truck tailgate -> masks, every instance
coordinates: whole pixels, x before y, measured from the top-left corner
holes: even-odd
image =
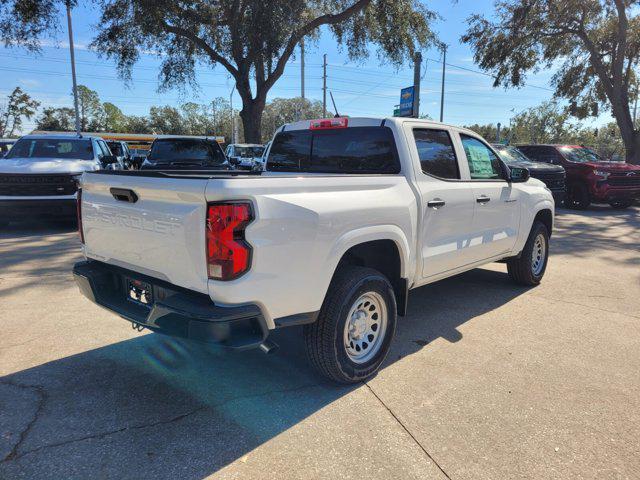
[[[171,179],[154,177],[96,174],[84,174],[82,185],[82,220],[85,243],[85,254],[89,257],[145,274],[199,292],[207,293],[207,275],[205,255],[205,227],[206,209],[205,190],[207,179],[195,178]],[[132,191],[138,199],[134,202],[116,199],[112,193],[113,188]]]

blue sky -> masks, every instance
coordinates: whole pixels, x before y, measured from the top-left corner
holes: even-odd
[[[466,28],[466,18],[473,13],[491,14],[493,2],[489,0],[434,0],[427,4],[443,17],[432,26],[440,39],[449,45],[447,63],[461,67],[446,66],[444,121],[452,124],[497,123],[507,124],[513,114],[552,98],[549,82],[553,72],[546,71],[530,75],[525,88],[508,90],[492,88],[492,78],[464,69],[479,70],[473,63],[471,50],[459,40]],[[228,98],[234,84],[221,66],[215,69],[201,68],[198,74],[199,90],[182,92],[176,90],[157,94],[157,68],[159,61],[155,56],[145,55],[134,69],[132,85],[127,86],[119,79],[113,63],[103,59],[87,49],[99,12],[79,7],[73,11],[78,81],[99,93],[101,99],[118,105],[126,114],[146,115],[151,105],[179,105],[187,100],[205,104],[212,98],[220,96]],[[328,55],[328,87],[333,93],[340,112],[354,116],[390,116],[399,100],[399,89],[412,83],[413,73],[411,64],[397,71],[388,65],[381,65],[374,51],[369,60],[358,64],[349,62],[345,53],[337,47],[331,35],[324,32],[317,44],[306,45],[306,97],[322,100],[322,54]],[[0,49],[0,97],[5,97],[17,84],[46,106],[72,106],[69,55],[65,27],[56,40],[45,40],[42,55],[36,56],[21,49]],[[441,55],[437,49],[422,52],[426,62],[423,66],[421,111],[438,120],[440,107]],[[297,57],[288,66],[284,75],[271,91],[270,98],[300,96],[300,63]],[[598,124],[610,120],[608,115],[589,123]],[[32,129],[34,122],[26,122],[24,131]],[[240,107],[240,100],[236,93],[233,106]]]

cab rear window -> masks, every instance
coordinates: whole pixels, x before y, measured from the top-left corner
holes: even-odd
[[[343,129],[334,129],[313,131],[309,130],[298,130],[278,133],[275,137],[268,157],[267,170],[285,172],[334,173],[359,174],[396,174],[400,172],[400,165],[392,132],[388,127],[351,127]]]

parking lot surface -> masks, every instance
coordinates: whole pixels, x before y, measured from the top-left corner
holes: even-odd
[[[529,290],[510,283],[504,264],[495,264],[411,292],[408,317],[400,319],[395,340],[382,372],[365,385],[346,388],[329,385],[314,375],[305,361],[299,329],[276,332],[280,350],[269,357],[257,351],[237,352],[195,346],[159,335],[135,333],[124,320],[92,304],[79,294],[70,274],[71,265],[80,258],[78,237],[70,226],[57,224],[14,224],[0,236],[0,478],[154,478],[158,479],[247,478],[511,479],[520,478],[640,478],[640,208],[623,211],[595,207],[586,212],[559,211],[548,270],[541,286]]]

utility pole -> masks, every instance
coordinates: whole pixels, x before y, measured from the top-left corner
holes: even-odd
[[[233,94],[235,87],[235,83],[234,86],[231,91],[230,95],[230,99],[231,121],[231,143],[234,144],[236,143],[235,134],[235,118],[233,106]]]
[[[501,129],[501,124],[499,121],[497,124],[496,141],[496,143],[500,143]]]
[[[74,47],[72,26],[71,11],[71,6],[70,1],[66,1],[66,6],[68,26],[68,30],[70,55],[72,75],[73,91],[75,114],[75,124],[76,134],[80,135],[81,131],[80,124],[79,108],[76,76],[75,61]]]
[[[304,99],[305,97],[305,61],[304,42],[304,38],[302,38],[300,42],[301,58],[301,98]]]
[[[636,83],[635,96],[633,114],[633,125],[634,129],[636,129],[636,125],[637,115],[636,117],[637,111],[637,106],[638,100],[639,88],[640,84]]]
[[[444,44],[442,45],[443,53],[442,78],[441,91],[441,95],[440,116],[440,122],[443,122],[444,100],[445,78],[446,60],[447,46],[448,45]]]
[[[326,85],[327,77],[327,56],[325,53],[323,56],[323,118],[326,118],[327,114],[326,103],[326,99],[327,83]]]
[[[421,52],[416,52],[414,56],[414,92],[413,109],[412,116],[415,118],[419,118],[420,96],[420,87],[421,67],[422,59]]]

